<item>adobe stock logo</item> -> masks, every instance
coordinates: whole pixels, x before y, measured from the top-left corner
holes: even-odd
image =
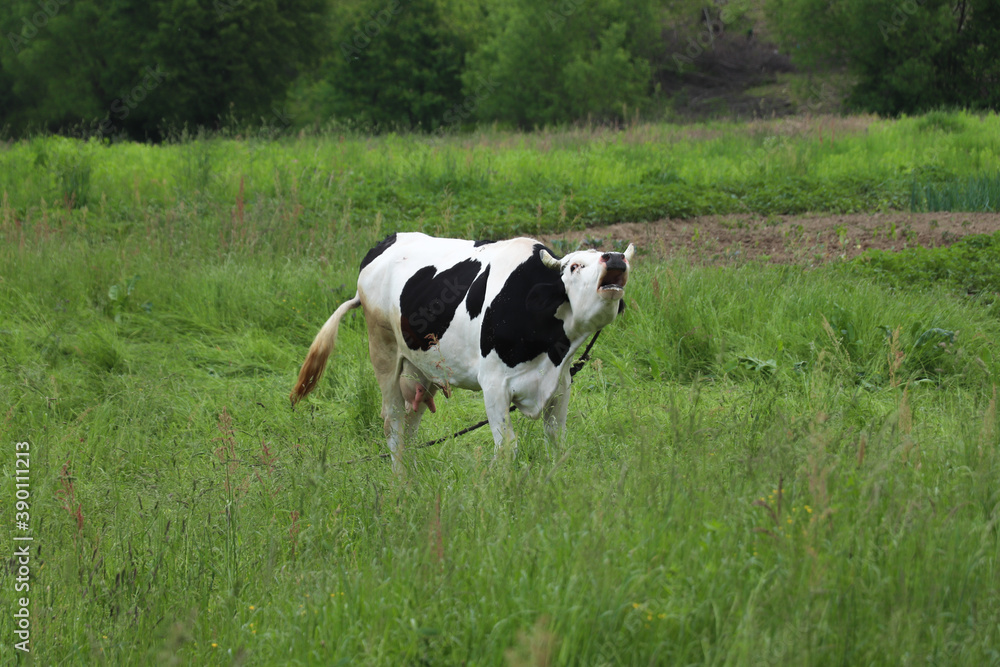
[[[382,31],[389,27],[395,17],[404,10],[400,0],[393,0],[380,11],[371,11],[366,21],[355,26],[349,42],[345,41],[340,44],[340,49],[345,58],[350,61],[356,59]]]
[[[411,326],[417,334],[423,334],[437,321],[439,317],[446,313],[449,319],[454,315],[454,308],[450,307],[464,299],[471,285],[471,281],[463,281],[462,277],[458,276],[455,280],[448,278],[444,279],[443,287],[438,297],[430,300],[426,305],[411,313],[408,319]],[[466,282],[470,284],[462,284]]]
[[[20,34],[9,32],[6,36],[16,54],[20,53],[30,41],[38,34],[40,30],[46,27],[51,19],[58,14],[62,6],[68,4],[69,0],[38,0],[36,4],[41,9],[30,17],[26,16],[22,17],[22,23]]]
[[[148,66],[142,71],[146,74],[143,79],[124,95],[112,101],[109,106],[109,110],[104,119],[99,123],[98,130],[103,135],[111,134],[115,130],[116,121],[125,120],[130,114],[147,96],[153,90],[159,86],[168,74],[160,70],[158,65],[155,69]]]
[[[464,121],[476,111],[481,103],[493,94],[500,85],[492,76],[488,79],[481,75],[477,75],[475,90],[465,96],[462,102],[456,103],[444,112],[441,125],[437,129],[437,134],[444,134],[450,126],[454,126]]]

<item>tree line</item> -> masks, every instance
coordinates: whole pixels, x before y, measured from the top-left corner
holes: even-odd
[[[1000,3],[995,0],[251,0],[0,0],[0,131],[14,137],[41,131],[159,140],[180,129],[244,124],[277,131],[335,121],[373,130],[400,129],[439,132],[485,122],[524,129],[583,120],[616,121],[668,99],[677,76],[696,70],[720,32],[773,40],[802,67],[846,69],[853,82],[845,106],[885,114],[915,113],[937,107],[1000,108]]]

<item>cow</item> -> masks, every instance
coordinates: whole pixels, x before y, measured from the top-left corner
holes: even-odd
[[[373,247],[361,261],[356,295],[336,309],[313,340],[290,397],[293,406],[315,388],[334,346],[340,322],[346,313],[361,306],[366,321],[370,356],[382,395],[382,416],[394,468],[399,472],[405,443],[414,436],[425,409],[436,410],[434,395],[440,390],[447,398],[453,388],[481,390],[497,456],[508,445],[516,452],[516,438],[508,416],[511,404],[531,419],[544,418],[544,429],[550,440],[559,441],[564,435],[570,392],[570,362],[581,344],[615,319],[624,307],[623,297],[635,248],[630,244],[624,253],[584,250],[572,252],[559,259],[539,241],[527,237],[495,242],[437,238],[418,233],[393,233]]]

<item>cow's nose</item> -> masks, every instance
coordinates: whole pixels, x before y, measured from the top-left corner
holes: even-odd
[[[626,270],[627,268],[623,253],[603,253],[600,259],[605,263],[608,270]]]

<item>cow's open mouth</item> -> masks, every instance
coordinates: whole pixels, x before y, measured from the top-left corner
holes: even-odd
[[[623,291],[627,280],[625,271],[618,269],[608,269],[603,277],[599,286],[599,291]]]

